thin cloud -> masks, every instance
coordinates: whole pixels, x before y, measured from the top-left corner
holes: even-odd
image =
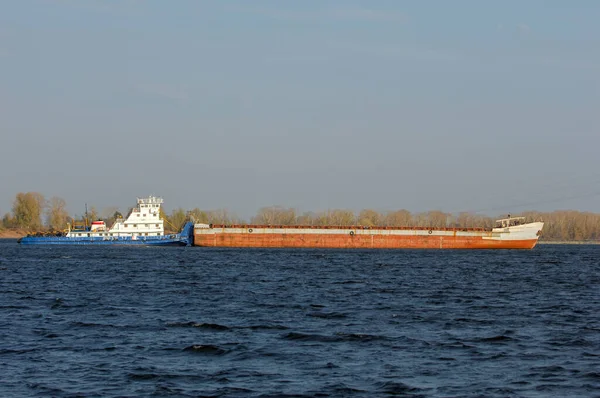
[[[176,85],[166,84],[144,84],[138,86],[139,91],[143,92],[143,93],[162,97],[174,100],[187,100],[188,98],[187,92],[181,87]]]
[[[118,14],[127,14],[134,13],[140,10],[144,4],[146,0],[124,0],[108,2],[101,0],[89,0],[85,1],[75,0],[43,0],[43,2],[56,6],[73,8],[95,12]]]
[[[226,11],[234,13],[249,14],[280,20],[303,20],[314,19],[318,17],[318,13],[312,12],[297,11],[274,8],[238,6],[231,6],[226,8]]]
[[[404,14],[393,11],[388,11],[357,7],[346,7],[342,8],[337,8],[331,9],[328,13],[331,17],[343,20],[369,21],[380,22],[386,21],[393,22],[405,22],[406,18]]]
[[[363,43],[334,41],[330,41],[329,44],[330,49],[338,51],[367,54],[371,56],[391,58],[400,58],[421,60],[428,61],[444,61],[455,62],[466,58],[464,54],[450,49],[433,49],[424,47],[405,45],[400,46],[394,45]]]
[[[293,54],[289,55],[278,55],[265,57],[264,62],[271,64],[314,64],[327,62],[331,60],[331,56],[302,54]]]
[[[493,51],[487,52],[475,49],[443,48],[429,48],[417,46],[405,45],[400,46],[394,45],[349,42],[331,41],[327,44],[331,50],[328,55],[332,56],[338,52],[346,52],[367,54],[372,57],[401,58],[435,62],[449,62],[453,63],[460,62],[476,63],[484,61],[495,60],[499,62],[506,62],[512,65],[534,65],[552,68],[583,70],[592,70],[600,67],[597,59],[583,55],[567,57],[557,53],[545,53],[538,51],[526,53],[506,52],[498,53]]]
[[[528,25],[524,23],[521,23],[517,25],[517,29],[520,33],[525,34],[529,33],[531,31],[531,27]]]
[[[353,21],[380,22],[406,22],[406,16],[396,11],[387,10],[378,10],[369,8],[357,7],[337,7],[312,10],[294,10],[278,8],[252,7],[236,6],[225,9],[230,12],[243,13],[258,15],[269,18],[281,20],[295,20],[299,21],[324,20]]]

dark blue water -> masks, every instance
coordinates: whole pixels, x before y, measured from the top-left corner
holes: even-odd
[[[538,246],[532,251],[376,251],[102,247],[20,247],[13,241],[0,241],[0,396],[91,396],[326,397],[425,396],[453,397],[476,396],[495,397],[600,396],[600,246]]]

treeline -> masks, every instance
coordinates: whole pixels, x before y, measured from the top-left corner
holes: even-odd
[[[355,225],[368,227],[383,226],[466,228],[480,227],[489,229],[493,227],[496,219],[508,216],[489,217],[470,213],[451,214],[440,211],[413,213],[405,209],[385,212],[366,209],[357,213],[350,210],[330,210],[316,213],[312,212],[297,213],[295,209],[276,206],[261,208],[251,220],[245,220],[223,209],[206,211],[196,208],[191,210],[175,209],[169,214],[161,213],[167,230],[178,231],[191,216],[197,222],[211,224],[309,225],[314,226],[334,225],[343,226]],[[71,217],[66,210],[66,203],[62,198],[54,197],[46,200],[42,194],[35,192],[17,193],[13,202],[12,211],[4,215],[0,224],[0,228],[17,228],[27,230],[61,230],[80,217]],[[570,211],[538,212],[530,211],[519,214],[529,221],[545,221],[541,239],[552,241],[595,241],[600,239],[600,214],[586,212]],[[107,208],[100,214],[93,205],[88,211],[88,220],[103,220],[110,226],[121,213],[115,208]]]

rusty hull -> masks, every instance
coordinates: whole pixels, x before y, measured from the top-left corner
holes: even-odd
[[[212,226],[212,228],[195,229],[194,245],[206,247],[244,247],[267,248],[344,248],[367,249],[531,249],[537,244],[537,239],[502,239],[498,234],[480,229],[441,229],[413,228],[383,228],[367,229],[348,227],[284,227],[254,226]]]

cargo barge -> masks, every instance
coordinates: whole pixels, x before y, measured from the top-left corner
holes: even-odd
[[[477,228],[438,228],[416,227],[374,227],[352,226],[281,226],[259,225],[219,225],[196,223],[194,227],[194,246],[209,247],[245,247],[268,248],[346,248],[369,249],[533,249],[537,243],[543,227],[543,222],[526,223],[524,217],[510,217],[496,221],[496,227],[491,229]]]

